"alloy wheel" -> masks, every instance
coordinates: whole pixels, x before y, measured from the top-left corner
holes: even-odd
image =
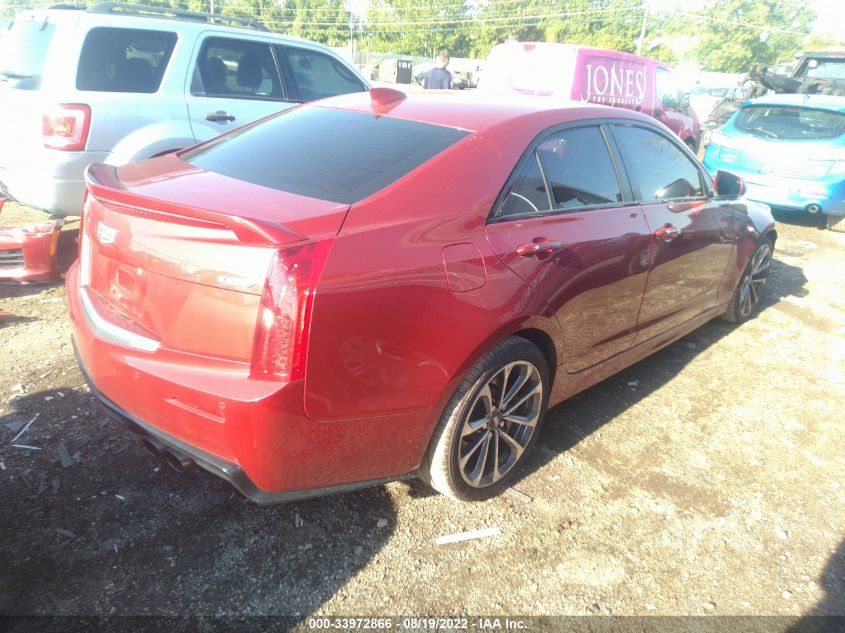
[[[530,441],[541,415],[543,399],[543,384],[540,372],[530,361],[521,360],[509,363],[494,373],[484,384],[467,410],[462,423],[458,459],[461,476],[466,483],[475,488],[482,488],[496,483],[514,467],[521,457]]]
[[[742,281],[739,297],[739,314],[744,318],[748,317],[759,301],[766,283],[771,263],[771,245],[765,241],[755,252],[751,262]]]

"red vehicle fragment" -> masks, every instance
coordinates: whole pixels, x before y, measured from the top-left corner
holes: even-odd
[[[40,224],[23,227],[0,227],[0,281],[31,282],[48,281],[59,277],[55,264],[58,242],[63,223],[63,220],[51,220]],[[0,197],[0,210],[5,202],[5,198]]]
[[[769,208],[742,199],[739,178],[726,173],[716,183],[672,130],[639,112],[590,104],[502,100],[484,102],[451,95],[407,95],[374,91],[296,107],[191,149],[123,166],[90,165],[80,231],[79,258],[66,275],[67,296],[79,369],[107,414],[144,436],[145,445],[177,471],[192,462],[228,481],[259,503],[287,501],[417,476],[447,495],[470,501],[487,498],[509,487],[540,431],[545,410],[682,337],[717,315],[737,323],[750,317],[766,281],[776,234]]]

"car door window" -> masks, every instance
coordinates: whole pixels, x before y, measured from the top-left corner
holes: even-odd
[[[657,102],[668,108],[674,109],[678,109],[679,105],[679,90],[675,83],[673,75],[669,70],[661,68],[656,68],[655,72],[656,80],[656,90]]]
[[[132,93],[155,93],[158,89],[174,48],[177,38],[176,33],[136,29],[97,27],[89,31],[83,44],[76,79],[76,88],[81,91],[125,92]]]
[[[600,206],[615,205],[623,200],[617,173],[601,130],[596,126],[562,130],[552,133],[537,144],[529,156],[524,157],[501,202],[492,217],[497,218],[530,214],[556,213]]]
[[[622,195],[615,169],[602,133],[598,127],[593,126],[566,130],[552,135],[542,142],[536,150],[544,172],[551,196],[552,208],[556,210],[564,210],[599,205],[615,204],[622,201]]]
[[[283,98],[282,82],[269,44],[224,38],[207,38],[204,43],[197,59],[191,85],[191,94],[197,96],[237,98],[265,100],[279,100]]]
[[[695,163],[675,143],[656,131],[636,126],[627,126],[615,125],[614,135],[625,163],[635,198],[644,205],[671,200],[696,199],[704,197],[701,174]]]
[[[291,97],[296,100],[307,101],[348,93],[365,91],[366,87],[352,72],[336,59],[316,51],[289,46],[278,46],[277,50],[280,57]]]

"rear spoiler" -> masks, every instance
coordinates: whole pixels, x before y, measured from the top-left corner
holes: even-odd
[[[247,218],[147,197],[128,190],[118,178],[116,166],[99,163],[93,163],[86,168],[85,179],[90,194],[101,201],[114,203],[122,207],[121,212],[142,217],[159,217],[164,220],[176,223],[204,224],[226,228],[232,231],[242,242],[269,246],[289,244],[294,242],[306,240],[305,236],[280,224]]]

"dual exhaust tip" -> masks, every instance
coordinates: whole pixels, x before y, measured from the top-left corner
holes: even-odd
[[[142,439],[142,444],[152,455],[161,460],[174,471],[181,473],[195,464],[193,460],[185,454],[178,450],[165,445],[156,439],[148,436]]]

